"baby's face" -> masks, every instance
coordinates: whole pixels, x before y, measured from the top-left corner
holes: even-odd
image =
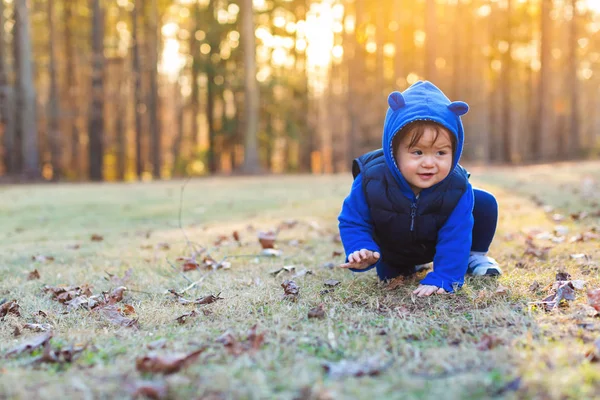
[[[426,127],[423,135],[416,145],[411,148],[408,147],[412,138],[412,134],[404,135],[400,142],[395,156],[398,168],[416,195],[423,189],[431,187],[440,182],[448,176],[451,170],[453,161],[452,148],[452,143],[450,138],[450,134],[447,130],[440,128],[438,137],[436,141],[436,131],[430,127]]]

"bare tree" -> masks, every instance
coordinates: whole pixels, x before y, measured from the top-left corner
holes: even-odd
[[[70,167],[76,175],[82,178],[82,174],[79,133],[78,121],[80,116],[79,107],[79,89],[77,75],[78,72],[75,48],[73,43],[74,39],[73,22],[73,10],[76,5],[76,1],[68,1],[64,3],[64,40],[66,65],[65,76],[67,96],[66,96],[71,118],[69,131],[71,139],[70,156]]]
[[[259,111],[259,91],[256,76],[256,66],[255,53],[256,49],[254,29],[254,16],[252,0],[241,0],[242,33],[244,56],[245,78],[244,82],[245,92],[245,121],[246,125],[245,140],[245,152],[243,168],[243,172],[250,174],[259,172],[260,167],[259,164],[257,144],[258,115]]]
[[[5,26],[4,11],[4,1],[0,0],[0,93],[0,130],[3,135],[3,144],[4,150],[3,159],[5,171],[9,173],[16,173],[15,141],[15,137],[13,112],[13,89],[8,80],[8,70],[6,42],[4,26]]]
[[[48,43],[50,86],[48,103],[48,132],[53,172],[53,179],[56,180],[60,178],[63,172],[61,135],[59,122],[60,114],[60,99],[58,91],[56,59],[56,32],[54,20],[54,0],[47,0],[47,12],[49,31]]]
[[[567,85],[570,89],[570,128],[568,133],[569,145],[568,152],[570,157],[578,157],[581,148],[580,139],[579,114],[579,95],[578,72],[578,57],[577,53],[578,43],[578,31],[577,26],[579,22],[577,11],[577,0],[571,0],[572,13],[572,17],[570,25],[569,50],[570,51],[568,64],[567,81]]]
[[[36,95],[33,76],[32,48],[30,32],[29,10],[27,0],[15,0],[13,5],[15,22],[14,28],[15,32],[14,40],[16,75],[16,125],[17,135],[21,137],[23,162],[22,168],[23,176],[28,179],[35,179],[40,177],[40,169],[38,139],[36,111]]]
[[[536,118],[537,123],[536,130],[533,132],[531,144],[531,152],[534,160],[538,160],[553,153],[555,146],[550,147],[553,137],[550,131],[551,124],[550,117],[550,113],[547,104],[550,91],[550,82],[551,76],[550,63],[551,59],[550,55],[551,49],[551,21],[550,12],[552,8],[552,0],[542,0],[541,19],[541,66],[537,98],[537,113]]]
[[[136,165],[136,170],[137,178],[141,179],[143,171],[142,144],[142,114],[144,105],[142,98],[142,80],[140,54],[140,30],[138,21],[139,15],[139,10],[143,10],[144,0],[138,0],[134,5],[132,12],[132,48],[133,56],[132,64],[134,83],[134,103],[135,125],[135,143]]]
[[[161,136],[159,114],[158,74],[157,68],[158,66],[158,53],[159,49],[158,34],[158,11],[157,0],[151,0],[150,18],[148,18],[147,35],[148,39],[147,43],[148,47],[149,63],[150,72],[148,100],[149,128],[151,140],[152,170],[152,174],[155,179],[159,179],[161,175]]]
[[[90,0],[90,6],[92,14],[92,28],[91,32],[92,52],[91,87],[91,100],[88,121],[89,149],[89,176],[92,181],[103,181],[103,142],[104,120],[103,116],[104,104],[104,69],[105,65],[103,39],[104,41],[104,11],[100,4],[100,0]]]
[[[511,22],[512,4],[512,0],[507,0],[505,14],[504,39],[507,44],[502,58],[501,71],[502,113],[502,158],[504,162],[512,163],[512,139],[511,135],[512,121],[511,109],[513,106],[511,103],[511,85],[512,57],[511,53],[512,47],[512,36],[511,32],[512,26]]]

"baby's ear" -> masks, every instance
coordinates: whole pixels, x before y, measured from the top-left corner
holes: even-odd
[[[451,103],[448,107],[450,110],[458,116],[461,116],[467,113],[469,109],[469,107],[467,103],[460,101],[456,101]]]
[[[405,101],[401,93],[397,91],[393,91],[388,97],[388,103],[390,107],[393,111],[395,111],[405,106]]]

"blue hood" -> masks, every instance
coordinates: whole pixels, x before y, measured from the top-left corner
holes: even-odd
[[[409,198],[414,198],[414,193],[400,172],[393,155],[392,146],[392,141],[395,135],[408,123],[418,120],[429,120],[439,123],[455,136],[457,140],[455,153],[453,159],[453,170],[458,163],[463,149],[464,135],[463,126],[460,116],[466,114],[469,108],[466,103],[459,101],[451,102],[439,88],[427,81],[418,81],[403,92],[394,92],[389,95],[388,100],[389,107],[387,111],[384,126],[382,144],[386,163],[400,185],[403,193]],[[433,187],[422,191],[426,192],[433,189]]]

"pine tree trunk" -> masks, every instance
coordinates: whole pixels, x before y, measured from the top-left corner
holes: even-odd
[[[511,133],[512,129],[511,100],[511,87],[512,59],[511,55],[512,45],[511,22],[512,4],[512,0],[507,0],[507,7],[505,11],[505,24],[504,31],[505,39],[508,44],[508,47],[502,58],[501,82],[502,100],[502,161],[512,163],[512,142]]]
[[[92,14],[92,27],[91,31],[92,53],[91,86],[91,97],[90,110],[88,118],[89,152],[89,176],[92,181],[103,181],[103,144],[104,122],[103,114],[104,106],[104,48],[103,44],[104,36],[104,12],[100,4],[100,0],[90,0],[90,6]]]
[[[151,5],[150,16],[147,30],[150,77],[150,84],[148,98],[149,127],[151,140],[151,148],[153,172],[152,173],[154,179],[160,179],[161,175],[161,137],[159,111],[160,113],[158,87],[158,54],[159,50],[158,33],[158,15],[157,0],[151,0]]]
[[[139,10],[143,10],[145,0],[137,0],[132,11],[132,48],[133,56],[132,65],[134,81],[134,104],[135,126],[135,143],[136,165],[136,174],[138,179],[142,179],[143,167],[142,142],[143,138],[142,125],[142,114],[144,105],[142,97],[142,79],[140,53],[140,42],[141,44],[139,22],[140,14]]]
[[[127,121],[127,91],[126,64],[124,58],[120,65],[121,73],[114,79],[117,79],[116,105],[115,110],[116,115],[115,126],[116,142],[117,146],[116,153],[117,159],[116,163],[117,173],[117,179],[120,181],[124,181],[126,176],[127,164],[127,134],[126,129]]]
[[[16,122],[17,136],[22,137],[22,172],[25,179],[36,179],[40,177],[40,168],[36,110],[36,94],[34,84],[32,54],[32,46],[30,33],[29,10],[26,0],[15,0],[13,5],[15,21],[15,35],[14,39],[16,72],[16,103],[17,117]]]
[[[570,27],[569,65],[567,79],[568,86],[570,89],[570,119],[569,123],[570,127],[568,134],[569,140],[569,157],[576,158],[580,157],[581,146],[579,120],[579,89],[577,73],[578,67],[578,57],[577,53],[578,43],[578,33],[577,24],[580,22],[577,14],[577,0],[571,0],[571,4],[573,12]]]
[[[49,67],[50,83],[48,113],[48,133],[50,145],[51,156],[53,171],[53,180],[57,180],[61,178],[63,173],[63,167],[62,152],[63,144],[61,139],[62,135],[60,131],[60,99],[58,91],[55,42],[56,44],[56,31],[54,21],[54,0],[47,0],[47,6],[49,33]]]
[[[73,41],[73,7],[76,5],[74,1],[68,1],[64,3],[64,30],[65,52],[66,65],[65,76],[67,93],[68,105],[70,112],[70,126],[69,130],[70,138],[70,168],[76,177],[82,178],[83,172],[81,162],[80,146],[78,122],[80,114],[79,109],[79,92],[77,76],[77,64],[75,56]]]
[[[255,56],[256,50],[253,4],[253,0],[241,0],[241,11],[242,25],[241,34],[244,56],[244,67],[245,75],[244,79],[245,107],[245,121],[246,127],[244,135],[244,144],[245,154],[242,171],[247,174],[254,174],[260,171],[258,152],[258,141],[257,137],[258,129],[259,99],[259,90],[256,78],[256,61]]]
[[[536,119],[537,123],[537,128],[532,138],[531,147],[531,152],[534,160],[538,161],[550,156],[554,156],[556,147],[553,143],[556,139],[551,129],[550,113],[548,107],[548,99],[550,92],[550,84],[551,74],[550,65],[551,59],[550,55],[551,49],[551,23],[550,12],[552,8],[552,0],[542,0],[541,21],[541,68],[539,78],[537,97],[538,102]]]
[[[17,172],[15,152],[15,141],[13,97],[13,87],[9,84],[8,75],[7,53],[5,33],[5,29],[0,29],[0,130],[3,136],[3,144],[4,152],[3,157],[4,168],[6,173],[11,174]],[[4,1],[0,0],[0,27],[5,27],[4,8]]]

